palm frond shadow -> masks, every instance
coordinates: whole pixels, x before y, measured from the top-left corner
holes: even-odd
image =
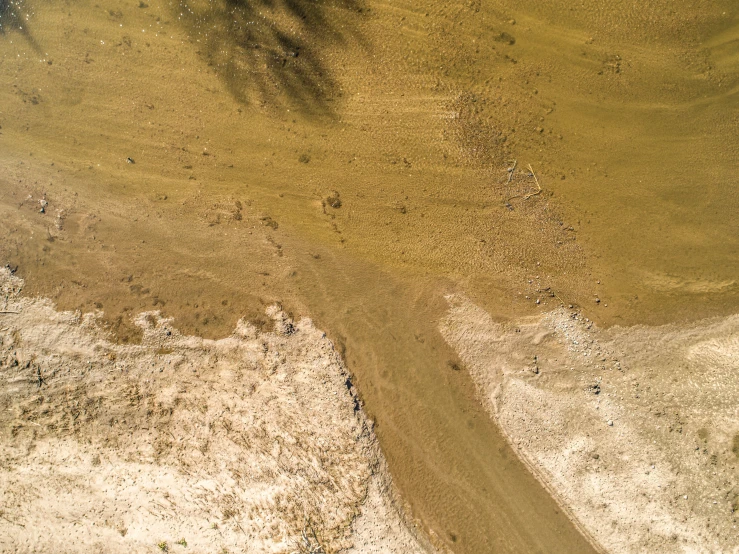
[[[30,45],[35,51],[40,52],[41,50],[38,44],[33,37],[29,30],[28,22],[24,20],[22,9],[26,3],[25,0],[0,0],[0,35],[4,35],[11,32],[17,32],[24,36]]]
[[[240,102],[247,104],[280,104],[306,113],[331,115],[332,103],[339,92],[336,80],[323,58],[326,46],[350,43],[362,44],[355,25],[364,10],[357,0],[179,0],[177,16],[186,27],[191,39],[200,46],[198,52],[223,80],[231,94]]]
[[[13,0],[0,0],[0,33],[4,33],[11,29],[16,29],[20,27],[20,19],[18,3]]]

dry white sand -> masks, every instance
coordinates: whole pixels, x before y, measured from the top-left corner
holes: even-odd
[[[50,301],[21,297],[22,282],[4,269],[0,271],[0,449],[0,552],[209,552],[314,552],[411,553],[427,551],[400,517],[372,430],[348,385],[346,371],[330,340],[307,319],[294,323],[275,307],[269,310],[275,329],[266,333],[241,320],[232,336],[216,341],[181,335],[171,322],[155,312],[140,314],[136,322],[145,330],[142,344],[122,346],[111,342],[94,315],[57,311]]]
[[[700,552],[739,552],[738,514],[739,506],[739,315],[687,325],[599,329],[579,315],[563,309],[521,321],[497,324],[486,312],[462,296],[450,296],[450,310],[440,326],[444,337],[457,351],[471,373],[486,405],[519,453],[585,531],[609,552],[650,553]]]

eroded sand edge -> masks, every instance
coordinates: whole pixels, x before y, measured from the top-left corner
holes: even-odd
[[[471,373],[486,406],[520,454],[585,532],[610,552],[739,552],[736,544],[739,491],[739,316],[706,320],[694,324],[600,329],[581,315],[564,308],[520,321],[497,323],[486,312],[461,295],[449,296],[450,309],[440,326],[443,336],[457,351]]]
[[[371,427],[360,408],[344,365],[329,339],[306,318],[293,323],[276,306],[269,309],[274,331],[262,331],[242,319],[231,337],[213,341],[183,335],[157,312],[141,313],[136,320],[145,333],[141,345],[116,345],[101,329],[96,315],[57,311],[49,300],[21,297],[22,281],[0,269],[0,402],[1,461],[0,472],[0,550],[8,552],[162,552],[428,552],[404,522]]]

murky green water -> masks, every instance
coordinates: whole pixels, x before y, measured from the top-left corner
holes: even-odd
[[[154,306],[175,317],[183,330],[213,336],[229,332],[240,315],[257,316],[265,304],[278,299],[297,312],[309,313],[342,345],[399,487],[423,525],[455,552],[518,551],[575,552],[589,548],[514,456],[480,408],[465,373],[452,371],[453,358],[435,329],[446,291],[463,289],[499,317],[551,308],[561,301],[583,305],[595,319],[609,323],[651,322],[735,311],[739,300],[737,210],[737,9],[732,2],[586,2],[574,9],[569,3],[332,2],[120,1],[60,3],[27,1],[6,4],[0,38],[0,128],[2,262],[18,263],[30,291],[53,296],[62,308],[103,309],[123,336],[128,313]],[[37,209],[45,194],[50,206],[43,215]]]
[[[603,293],[617,309],[611,320],[651,322],[734,311],[739,293],[739,222],[739,198],[734,173],[739,164],[738,120],[739,114],[739,56],[735,47],[739,31],[739,16],[735,2],[719,2],[709,5],[648,3],[644,6],[623,2],[583,13],[579,9],[566,16],[550,9],[533,25],[529,44],[521,44],[525,56],[533,56],[553,68],[551,82],[541,82],[539,95],[555,106],[544,131],[563,136],[560,147],[540,153],[545,162],[567,179],[551,180],[552,191],[571,206],[596,259],[593,264],[603,281]],[[557,32],[545,34],[544,27],[553,26]]]

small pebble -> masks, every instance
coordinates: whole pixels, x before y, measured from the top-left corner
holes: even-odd
[[[613,426],[613,422],[612,420],[608,420],[608,423],[607,421],[608,426]]]

